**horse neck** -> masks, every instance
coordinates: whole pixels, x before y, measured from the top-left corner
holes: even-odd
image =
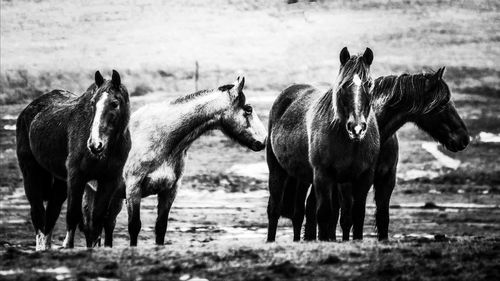
[[[226,110],[231,104],[229,96],[218,91],[214,91],[177,104],[173,104],[174,111],[179,112],[178,118],[169,133],[169,138],[172,139],[167,142],[171,144],[168,154],[173,154],[185,151],[189,148],[191,144],[203,134],[208,131],[219,127],[221,118],[222,112]],[[165,113],[171,114],[170,110]]]
[[[415,101],[411,100],[420,94],[415,89],[409,90],[403,90],[398,81],[398,77],[394,78],[394,82],[392,86],[375,94],[374,99],[374,107],[380,134],[380,141],[383,143],[405,124],[412,121],[414,117],[420,114],[418,108],[415,107]],[[377,82],[375,87],[380,86]]]

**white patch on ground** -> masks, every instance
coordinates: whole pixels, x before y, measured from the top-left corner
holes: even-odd
[[[422,147],[437,159],[439,163],[445,167],[452,169],[456,169],[460,166],[461,162],[461,161],[452,158],[444,154],[440,151],[438,149],[438,145],[437,143],[429,142],[424,142],[423,144],[422,142]]]
[[[13,270],[14,269],[10,269],[8,270],[0,270],[0,276],[4,276],[11,275],[19,274],[23,273],[23,271],[19,269]]]
[[[17,117],[12,115],[6,114],[8,115],[4,115],[2,118],[2,120],[17,120]]]
[[[13,125],[4,125],[3,129],[8,131],[11,130],[13,131],[16,130],[16,126],[15,124]]]
[[[410,169],[402,173],[398,173],[397,178],[401,179],[406,181],[413,180],[420,178],[428,178],[430,179],[438,177],[440,175],[438,172],[429,170],[424,170]]]
[[[40,273],[44,273],[53,274],[57,275],[54,277],[58,280],[65,280],[71,277],[71,272],[69,268],[65,266],[61,266],[61,267],[54,268],[38,269],[33,269],[33,271]]]
[[[477,137],[477,141],[479,142],[488,143],[500,143],[500,134],[495,134],[487,132],[480,132]]]
[[[268,179],[269,171],[266,163],[264,162],[256,162],[258,163],[242,164],[236,164],[231,167],[226,172],[241,176],[250,177],[262,180],[264,180]]]

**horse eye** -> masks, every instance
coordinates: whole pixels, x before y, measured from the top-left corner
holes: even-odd
[[[119,106],[119,102],[117,101],[112,101],[114,102],[110,102],[112,103],[110,104],[112,108],[117,108]]]
[[[251,106],[249,105],[245,105],[247,106],[243,106],[245,107],[243,108],[245,112],[246,113],[244,114],[251,115],[253,110]]]

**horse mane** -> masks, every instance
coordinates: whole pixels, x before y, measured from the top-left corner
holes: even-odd
[[[375,80],[372,93],[375,110],[380,111],[388,107],[402,106],[410,113],[420,113],[424,114],[429,112],[434,109],[437,105],[441,104],[450,100],[450,92],[447,84],[443,81],[438,81],[434,90],[436,94],[432,95],[426,95],[426,83],[435,73],[423,73],[411,74],[405,73],[398,76],[392,75],[379,77]]]
[[[173,104],[178,104],[187,102],[198,97],[213,91],[214,90],[201,90],[193,93],[182,96],[176,99],[171,102]]]

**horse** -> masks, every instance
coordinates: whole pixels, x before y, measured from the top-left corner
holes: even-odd
[[[376,208],[376,223],[378,240],[388,240],[388,235],[390,197],[395,186],[399,147],[396,132],[405,124],[411,122],[435,139],[451,152],[457,152],[465,149],[468,145],[470,140],[467,128],[457,111],[451,98],[451,91],[443,78],[445,66],[432,73],[402,74],[398,76],[394,75],[380,77],[375,80],[372,96],[380,134],[380,141],[381,145],[379,157],[375,166],[374,188]],[[316,220],[314,216],[315,202],[314,193],[311,193],[307,199],[305,233],[305,240],[316,240]],[[295,195],[291,189],[286,191],[290,193],[285,196],[285,206],[295,205],[296,210],[303,208],[307,190],[297,190]]]
[[[362,55],[351,56],[345,46],[340,53],[340,69],[335,86],[324,93],[309,85],[292,85],[282,91],[273,104],[270,112],[269,129],[269,136],[266,146],[266,158],[269,169],[269,188],[270,194],[267,212],[269,221],[267,242],[275,241],[277,225],[281,210],[284,191],[290,188],[295,190],[297,184],[305,189],[312,183],[318,206],[316,210],[319,226],[319,239],[327,241],[336,240],[335,231],[337,220],[332,218],[338,217],[340,206],[343,214],[341,222],[343,233],[343,240],[348,240],[351,227],[354,223],[354,236],[357,237],[363,226],[364,208],[366,197],[373,180],[374,164],[377,159],[379,147],[379,133],[371,100],[370,92],[372,85],[370,69],[373,59],[373,52],[368,47]],[[300,228],[294,228],[294,240],[300,239]],[[292,218],[296,220],[303,220],[303,215]]]
[[[265,128],[252,106],[246,103],[246,98],[243,90],[245,79],[239,77],[235,83],[221,86],[215,89],[199,91],[179,98],[173,101],[147,105],[141,108],[131,116],[131,129],[133,145],[124,169],[124,176],[127,188],[117,193],[110,205],[108,221],[105,231],[105,246],[112,246],[112,233],[116,222],[116,218],[122,207],[123,198],[126,198],[128,217],[128,227],[131,246],[136,246],[141,225],[140,214],[140,208],[141,198],[156,194],[158,195],[158,214],[155,227],[156,245],[163,245],[170,211],[183,175],[186,153],[192,143],[207,131],[216,129],[221,131],[230,138],[254,151],[264,150],[267,133]]]
[[[102,224],[112,192],[122,183],[122,170],[130,148],[130,137],[128,126],[130,113],[129,96],[126,87],[122,85],[119,73],[113,70],[112,80],[105,80],[98,70],[95,74],[95,82],[80,97],[63,90],[54,90],[43,95],[31,102],[19,115],[16,128],[18,162],[23,176],[25,193],[31,208],[31,216],[36,236],[36,250],[51,249],[51,235],[63,203],[68,197],[67,218],[67,234],[63,244],[64,248],[74,248],[74,232],[81,219],[82,196],[87,182],[96,180],[99,185],[92,215],[92,224],[97,227]],[[98,236],[93,232],[87,239],[87,247],[92,247]],[[43,202],[47,203],[46,209]]]

